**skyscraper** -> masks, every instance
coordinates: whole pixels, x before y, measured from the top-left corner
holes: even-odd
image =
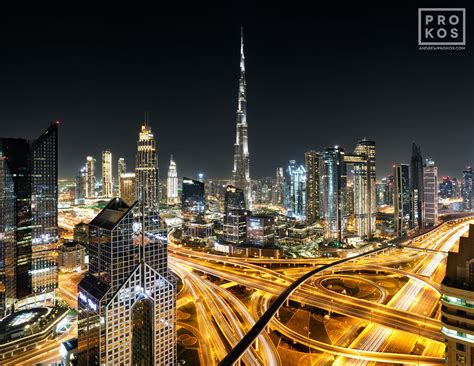
[[[121,175],[126,173],[127,171],[126,167],[126,163],[125,159],[121,157],[118,160],[117,180],[119,180]]]
[[[11,307],[16,298],[16,252],[15,227],[16,223],[15,206],[16,199],[13,179],[6,162],[6,158],[3,157],[0,151],[0,318],[2,318],[11,311]]]
[[[423,221],[424,227],[437,225],[438,219],[438,171],[437,167],[432,159],[426,159],[425,165],[423,170],[424,180],[423,178],[424,188],[424,208]]]
[[[354,208],[355,224],[359,237],[371,238],[375,230],[376,210],[376,146],[374,141],[363,139],[358,142],[352,155],[346,154],[344,159],[346,163],[352,163],[354,168],[354,180],[353,184],[354,194]]]
[[[159,182],[158,159],[157,155],[156,142],[150,126],[149,126],[147,117],[139,132],[139,138],[137,144],[136,167],[135,171],[136,177],[136,188],[137,190],[136,199],[140,201],[151,209],[158,211],[159,205]]]
[[[136,180],[135,173],[124,173],[120,175],[119,190],[119,195],[127,204],[132,205],[136,200]]]
[[[94,198],[95,196],[95,164],[96,160],[92,157],[91,156],[87,156],[86,160],[85,171],[85,197],[88,198]]]
[[[472,168],[471,166],[467,166],[463,173],[462,195],[464,207],[465,210],[472,210],[472,201],[473,179],[473,173]]]
[[[410,228],[423,228],[424,195],[423,190],[424,186],[423,181],[423,159],[421,155],[420,147],[413,142],[412,147],[412,153],[410,165],[410,179],[411,193],[410,206]]]
[[[120,198],[110,200],[108,204],[89,224],[89,271],[78,285],[78,365],[176,365],[176,316],[175,283],[168,269],[167,256],[166,230],[157,214],[139,202],[129,205]]]
[[[322,211],[324,219],[324,236],[326,240],[333,240],[341,242],[346,237],[347,219],[347,168],[344,159],[345,154],[343,149],[337,146],[333,147],[325,148],[322,154],[321,200],[322,204]]]
[[[236,126],[236,138],[234,146],[234,165],[232,173],[233,177],[233,185],[243,190],[245,194],[245,198],[247,202],[247,206],[251,208],[251,186],[249,168],[248,130],[247,119],[247,101],[246,90],[245,67],[244,46],[242,33],[241,38],[241,48],[240,53],[241,57],[240,62],[240,74],[238,100],[238,104]]]
[[[108,150],[102,151],[102,196],[107,197],[112,197],[113,193],[112,176],[112,153]]]
[[[167,200],[168,204],[174,204],[178,203],[178,180],[177,167],[172,155],[171,154],[169,169],[168,168],[167,187]]]
[[[86,184],[86,170],[85,166],[81,168],[81,169],[76,177],[75,182],[75,203],[76,205],[84,203]]]
[[[297,165],[295,160],[291,160],[289,165],[287,169],[287,203],[288,215],[296,218],[299,220],[305,219],[306,209],[305,210],[306,198],[306,168],[302,165]]]
[[[246,208],[245,203],[244,192],[242,189],[229,185],[226,188],[224,203],[224,214],[228,214],[229,211],[234,210],[245,210]]]
[[[403,236],[406,232],[409,224],[410,214],[410,194],[409,171],[409,166],[406,164],[402,164],[394,166],[394,212],[395,234],[398,236]]]
[[[205,196],[204,183],[196,180],[194,180],[184,177],[182,183],[182,212],[183,216],[186,221],[198,221],[204,219],[205,207]]]
[[[285,201],[285,183],[283,169],[284,168],[280,167],[276,169],[275,185],[272,188],[272,204],[275,205],[279,206],[283,206]]]
[[[317,152],[313,151],[305,152],[306,178],[306,222],[310,224],[314,223],[320,216],[320,175],[321,155]]]
[[[52,295],[53,291],[57,286],[57,266],[56,259],[58,236],[57,215],[58,193],[57,175],[58,171],[57,146],[58,121],[49,126],[38,139],[31,141],[14,138],[0,138],[0,155],[3,157],[13,182],[14,195],[16,199],[14,208],[16,252],[15,265],[16,298],[29,302],[29,295],[36,295],[30,299],[42,300],[46,297]]]

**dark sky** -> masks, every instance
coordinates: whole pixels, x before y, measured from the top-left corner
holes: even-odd
[[[467,2],[446,1],[442,3],[430,1],[429,6],[467,7],[467,45],[465,51],[420,51],[417,44],[417,8],[427,4],[413,2],[407,7],[318,7],[301,17],[287,15],[284,9],[257,9],[260,15],[236,16],[237,12],[212,10],[207,16],[56,18],[0,18],[0,136],[36,137],[52,120],[60,120],[60,177],[72,177],[89,154],[99,161],[101,149],[110,148],[113,154],[115,175],[117,157],[122,156],[127,159],[129,170],[133,167],[138,128],[145,111],[149,111],[151,124],[157,138],[161,178],[166,175],[170,154],[174,155],[180,176],[195,176],[199,171],[210,177],[229,177],[232,167],[239,70],[239,26],[244,25],[247,70],[249,135],[252,177],[272,176],[276,167],[286,165],[289,159],[303,160],[304,151],[337,144],[349,151],[353,149],[358,139],[365,137],[377,141],[377,168],[379,177],[389,172],[392,162],[409,162],[412,140],[420,144],[423,156],[435,158],[442,175],[459,175],[465,165],[474,163],[474,31],[474,16]]]

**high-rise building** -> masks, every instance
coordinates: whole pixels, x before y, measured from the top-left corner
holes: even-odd
[[[306,202],[306,168],[302,165],[297,165],[295,160],[291,160],[289,165],[287,169],[287,203],[288,215],[296,218],[299,220],[304,220],[306,212],[305,206]]]
[[[473,332],[474,326],[474,236],[474,225],[470,225],[468,237],[460,237],[458,252],[449,252],[447,262],[446,275],[441,285],[441,321],[442,325],[441,330],[445,338],[446,348],[446,365],[472,365],[474,362],[474,336]]]
[[[471,166],[467,166],[463,173],[462,195],[464,207],[465,210],[472,210],[472,202],[473,180],[473,173],[472,168]]]
[[[2,318],[11,312],[13,304],[16,298],[16,254],[15,225],[16,225],[15,204],[16,200],[14,182],[11,174],[6,162],[6,158],[2,156],[0,151],[0,318]]]
[[[346,163],[352,163],[354,168],[354,172],[353,191],[354,189],[353,202],[355,224],[359,237],[371,238],[375,230],[376,210],[376,146],[374,141],[363,139],[358,142],[352,155],[346,154],[344,159]]]
[[[230,244],[237,245],[245,243],[246,239],[247,225],[247,217],[250,213],[249,211],[240,209],[236,209],[234,210],[230,210],[226,213],[224,217],[223,228],[223,241]]]
[[[421,155],[420,147],[413,143],[412,146],[412,153],[410,167],[410,184],[411,188],[410,197],[410,228],[423,228],[424,197],[423,188],[424,188],[423,179],[423,159]]]
[[[186,221],[198,221],[204,219],[205,207],[205,196],[204,183],[196,180],[194,180],[184,177],[182,183],[182,212],[183,216]]]
[[[81,169],[76,177],[75,182],[75,203],[76,205],[84,203],[86,184],[86,168],[85,166],[81,168]]]
[[[423,177],[424,190],[424,206],[423,221],[424,227],[437,225],[438,219],[438,169],[433,160],[431,159],[426,159],[425,164],[423,171],[424,179]]]
[[[16,252],[15,267],[16,298],[29,302],[28,298],[40,301],[52,295],[54,290],[57,286],[57,264],[56,260],[58,237],[57,212],[58,198],[58,172],[57,145],[58,121],[48,127],[39,138],[30,142],[24,139],[18,139],[4,138],[0,139],[0,155],[5,159],[6,165],[13,180],[14,194],[16,198],[14,207]]]
[[[395,234],[398,236],[403,236],[406,232],[409,225],[410,213],[410,194],[409,171],[409,166],[406,164],[402,164],[394,166],[394,212]]]
[[[125,159],[121,157],[121,158],[118,159],[118,164],[117,177],[118,181],[121,175],[126,173],[127,171],[126,167],[126,163]]]
[[[322,154],[321,191],[322,212],[324,220],[324,236],[326,240],[342,241],[346,237],[347,219],[347,169],[344,157],[344,149],[337,147],[333,147],[325,148]]]
[[[376,183],[376,202],[378,207],[382,206],[387,205],[387,184],[386,179],[388,178],[382,178],[381,181]]]
[[[85,197],[88,198],[94,198],[95,196],[95,166],[96,160],[91,156],[87,156],[86,160],[85,169]]]
[[[280,167],[276,169],[276,174],[275,183],[272,189],[272,204],[275,205],[279,206],[283,206],[285,202],[285,180],[284,176],[283,169],[284,168]]]
[[[311,224],[316,222],[316,220],[320,218],[320,176],[321,156],[318,152],[314,151],[305,152],[306,179],[306,220],[307,224]]]
[[[249,244],[257,246],[265,247],[274,245],[275,240],[275,236],[274,217],[270,216],[262,215],[252,215],[246,217],[246,240]]]
[[[127,204],[132,205],[136,200],[136,178],[135,173],[122,173],[120,177],[119,188],[119,195]]]
[[[176,365],[176,299],[175,282],[168,269],[167,258],[166,228],[162,227],[162,222],[157,213],[139,202],[129,205],[120,198],[114,198],[89,224],[89,242],[87,246],[89,254],[89,270],[78,286],[78,365]]]
[[[386,187],[387,201],[387,205],[392,206],[394,205],[394,176],[392,175],[386,177]]]
[[[448,199],[453,198],[455,197],[454,192],[453,183],[450,177],[448,176],[444,176],[439,184],[439,195],[441,199]]]
[[[137,144],[136,167],[135,171],[136,177],[136,190],[137,188],[136,199],[138,200],[151,209],[158,212],[159,206],[159,180],[158,161],[156,143],[154,136],[148,122],[148,118],[147,116],[144,123],[141,127]]]
[[[224,213],[226,214],[232,210],[245,210],[246,208],[245,203],[244,192],[242,189],[235,187],[229,184],[226,189],[224,203]]]
[[[240,64],[240,74],[238,100],[238,104],[236,126],[236,138],[234,146],[234,164],[232,173],[233,179],[233,185],[243,190],[245,194],[245,198],[247,202],[247,206],[251,208],[251,184],[249,168],[248,130],[247,119],[247,101],[246,90],[245,67],[245,62],[243,38],[243,34],[241,35]]]
[[[171,154],[169,169],[168,168],[167,187],[167,200],[168,204],[177,204],[179,200],[178,195],[178,177],[176,164],[174,160],[173,161],[173,157]]]
[[[112,154],[109,150],[102,151],[102,196],[107,197],[112,197],[113,193],[112,176]]]

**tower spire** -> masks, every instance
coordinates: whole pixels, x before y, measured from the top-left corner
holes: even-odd
[[[241,25],[241,46],[240,53],[241,57],[240,62],[240,67],[242,78],[245,72],[245,64],[244,47],[243,32],[243,28]]]

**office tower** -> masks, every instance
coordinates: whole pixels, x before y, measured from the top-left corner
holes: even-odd
[[[15,204],[16,200],[14,183],[5,159],[0,153],[0,318],[2,318],[11,312],[13,304],[16,298],[16,251],[15,228],[16,221],[15,218]]]
[[[307,224],[315,223],[320,216],[320,175],[321,155],[317,152],[313,151],[305,152],[306,180],[306,220]]]
[[[426,159],[425,164],[423,171],[424,179],[423,177],[424,187],[424,210],[423,219],[424,227],[437,225],[438,219],[438,171],[437,167],[432,159]]]
[[[456,177],[453,177],[452,180],[453,194],[453,198],[457,199],[460,198],[461,198],[462,192],[462,183],[460,183]]]
[[[474,267],[472,263],[474,262],[474,225],[470,225],[468,237],[460,237],[458,252],[449,252],[447,261],[446,274],[441,286],[441,321],[442,325],[441,330],[445,338],[446,350],[446,365],[472,365],[474,362],[474,347],[473,349],[474,337],[473,333],[474,325],[474,298],[472,290],[474,287]]]
[[[245,210],[246,208],[245,203],[244,192],[242,189],[235,187],[229,184],[226,189],[224,203],[224,213],[226,214],[232,210]]]
[[[175,284],[168,269],[166,231],[157,213],[152,211],[148,205],[143,205],[139,202],[129,205],[120,198],[114,198],[89,224],[89,270],[78,286],[78,365],[176,365],[176,299]]]
[[[240,209],[236,209],[234,210],[230,210],[226,213],[224,217],[223,228],[223,241],[230,244],[237,245],[245,243],[246,239],[247,225],[247,217],[250,213],[249,211]]]
[[[423,159],[421,155],[420,147],[413,143],[412,146],[412,153],[410,167],[410,175],[411,197],[410,206],[410,228],[422,228],[423,226],[424,195],[423,190],[424,186],[423,181]]]
[[[57,219],[58,190],[57,177],[57,143],[58,121],[49,126],[38,139],[31,141],[14,138],[0,138],[0,154],[4,157],[14,185],[15,207],[16,274],[16,298],[22,300],[26,303],[33,301],[41,301],[50,297],[57,286],[57,265],[56,261],[58,234]]]
[[[284,168],[280,167],[276,169],[276,174],[275,183],[272,189],[272,204],[275,205],[279,206],[283,206],[285,201],[285,180],[284,176],[283,169]]]
[[[333,147],[325,148],[322,154],[321,191],[322,212],[324,220],[324,238],[327,240],[337,241],[341,242],[346,237],[347,219],[347,168],[344,159],[344,149],[337,147]]]
[[[257,246],[264,247],[272,246],[275,241],[275,236],[274,217],[265,215],[252,215],[246,217],[246,239],[249,244]]]
[[[394,204],[394,176],[390,175],[391,176],[387,176],[386,181],[386,187],[387,203],[389,206],[393,206]]]
[[[127,204],[132,205],[136,200],[136,178],[135,173],[122,173],[120,177],[119,188],[119,195]]]
[[[81,168],[81,169],[76,177],[75,182],[75,204],[78,205],[84,203],[85,194],[86,182],[86,170],[85,166]]]
[[[441,199],[447,199],[454,198],[454,194],[453,183],[450,177],[445,175],[442,179],[441,183],[439,183],[439,195]]]
[[[102,196],[107,197],[112,197],[113,193],[112,188],[113,188],[112,183],[112,153],[107,150],[102,152]]]
[[[382,206],[387,205],[387,185],[386,178],[382,178],[381,181],[376,183],[376,200],[377,206]]]
[[[394,212],[395,234],[398,236],[404,236],[409,225],[410,213],[410,195],[409,172],[409,166],[406,164],[402,164],[394,166]]]
[[[183,218],[187,221],[198,221],[204,219],[205,207],[205,196],[204,183],[199,181],[190,179],[185,177],[182,182],[182,212]]]
[[[463,179],[462,196],[464,208],[466,210],[472,210],[472,201],[473,179],[473,172],[471,166],[467,166],[465,170],[463,172]]]
[[[119,180],[119,179],[121,175],[126,173],[127,171],[126,166],[126,162],[124,158],[119,158],[118,161],[117,179]]]
[[[88,198],[94,198],[95,196],[95,165],[96,161],[93,157],[89,156],[86,158],[85,173],[85,197]]]
[[[136,167],[135,171],[136,177],[136,187],[137,191],[136,195],[136,199],[140,201],[149,208],[158,212],[159,206],[159,184],[158,159],[157,155],[156,142],[153,134],[151,128],[148,123],[148,118],[147,116],[144,123],[141,127],[137,144]]]
[[[355,225],[359,236],[365,238],[371,238],[375,230],[376,208],[376,146],[374,141],[363,139],[358,142],[353,154],[346,154],[344,159],[346,163],[353,164],[354,174],[353,188],[354,192],[353,197],[353,205],[355,221]]]
[[[295,160],[291,160],[289,165],[287,169],[287,200],[288,215],[296,218],[299,220],[304,220],[306,212],[305,208],[306,198],[306,168],[302,165],[297,165]]]
[[[251,188],[249,168],[248,132],[247,117],[247,103],[246,90],[245,67],[245,63],[243,39],[243,34],[241,35],[240,66],[240,74],[238,100],[238,104],[236,124],[236,138],[234,146],[234,165],[232,173],[233,177],[233,185],[243,190],[245,194],[245,198],[247,202],[247,207],[251,207]]]
[[[167,183],[167,200],[168,204],[177,204],[178,202],[178,177],[176,164],[174,160],[173,161],[173,156],[171,155],[169,168],[168,172]]]

